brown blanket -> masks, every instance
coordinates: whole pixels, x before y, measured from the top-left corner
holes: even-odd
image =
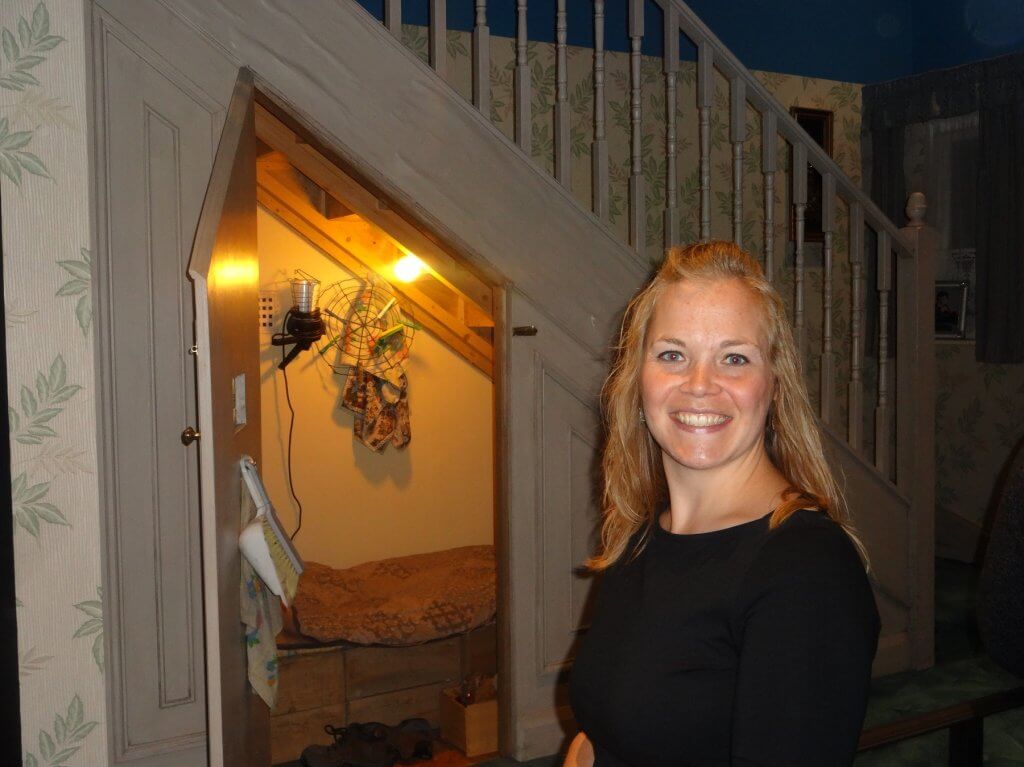
[[[342,570],[307,561],[294,602],[294,613],[300,633],[324,643],[343,641],[352,643],[406,646],[463,633],[490,622],[496,614],[496,570],[493,546],[467,546],[433,553],[413,555],[366,563]]]

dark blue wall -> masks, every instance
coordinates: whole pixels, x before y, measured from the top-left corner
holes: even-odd
[[[911,0],[913,20],[913,60],[915,73],[949,67],[1024,50],[1024,0]]]
[[[879,82],[937,68],[948,67],[1024,49],[1024,0],[689,0],[690,7],[748,68],[861,83]],[[589,47],[593,43],[592,0],[567,0],[569,44]],[[552,42],[554,38],[555,0],[528,0],[528,34],[531,40]],[[628,51],[626,0],[606,0],[606,47],[612,50]],[[487,0],[488,24],[493,35],[515,36],[515,0]],[[646,0],[645,54],[661,54],[662,11],[652,0]],[[473,29],[474,0],[448,0],[447,22],[450,29]],[[403,0],[403,22],[424,25],[428,22],[428,0]],[[358,0],[380,18],[384,0]],[[681,50],[683,59],[693,59],[693,47],[684,40]]]

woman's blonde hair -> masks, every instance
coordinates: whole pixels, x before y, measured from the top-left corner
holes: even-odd
[[[615,362],[602,391],[602,403],[606,429],[606,441],[603,454],[603,522],[601,532],[602,551],[586,563],[592,570],[603,570],[620,559],[637,530],[645,530],[633,552],[638,554],[646,543],[656,510],[668,501],[661,451],[639,416],[641,411],[640,373],[645,351],[647,331],[658,300],[668,286],[687,280],[739,279],[749,290],[762,309],[766,323],[767,357],[776,382],[766,421],[765,442],[767,456],[791,484],[769,521],[773,529],[801,508],[818,508],[849,531],[844,498],[824,457],[822,443],[804,383],[799,355],[780,295],[766,279],[759,263],[733,242],[711,241],[670,249],[655,276],[630,302],[623,318]]]

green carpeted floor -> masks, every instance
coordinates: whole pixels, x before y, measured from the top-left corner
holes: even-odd
[[[973,611],[973,595],[976,573],[972,566],[945,560],[936,560],[936,666],[923,672],[907,672],[877,679],[873,685],[865,725],[873,726],[1021,685],[1022,681],[999,668],[983,654],[974,626]],[[948,733],[940,732],[862,754],[855,760],[855,767],[929,767],[946,764]],[[1024,708],[998,715],[985,721],[985,764],[994,767],[1024,766]],[[522,763],[507,759],[492,760],[477,767],[556,767],[561,761],[553,756]]]

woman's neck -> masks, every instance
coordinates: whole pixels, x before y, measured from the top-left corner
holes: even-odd
[[[713,531],[763,517],[779,504],[782,493],[790,484],[773,464],[763,449],[739,462],[711,469],[690,469],[674,463],[665,466],[670,505],[659,520],[662,527],[674,533],[699,533]]]

